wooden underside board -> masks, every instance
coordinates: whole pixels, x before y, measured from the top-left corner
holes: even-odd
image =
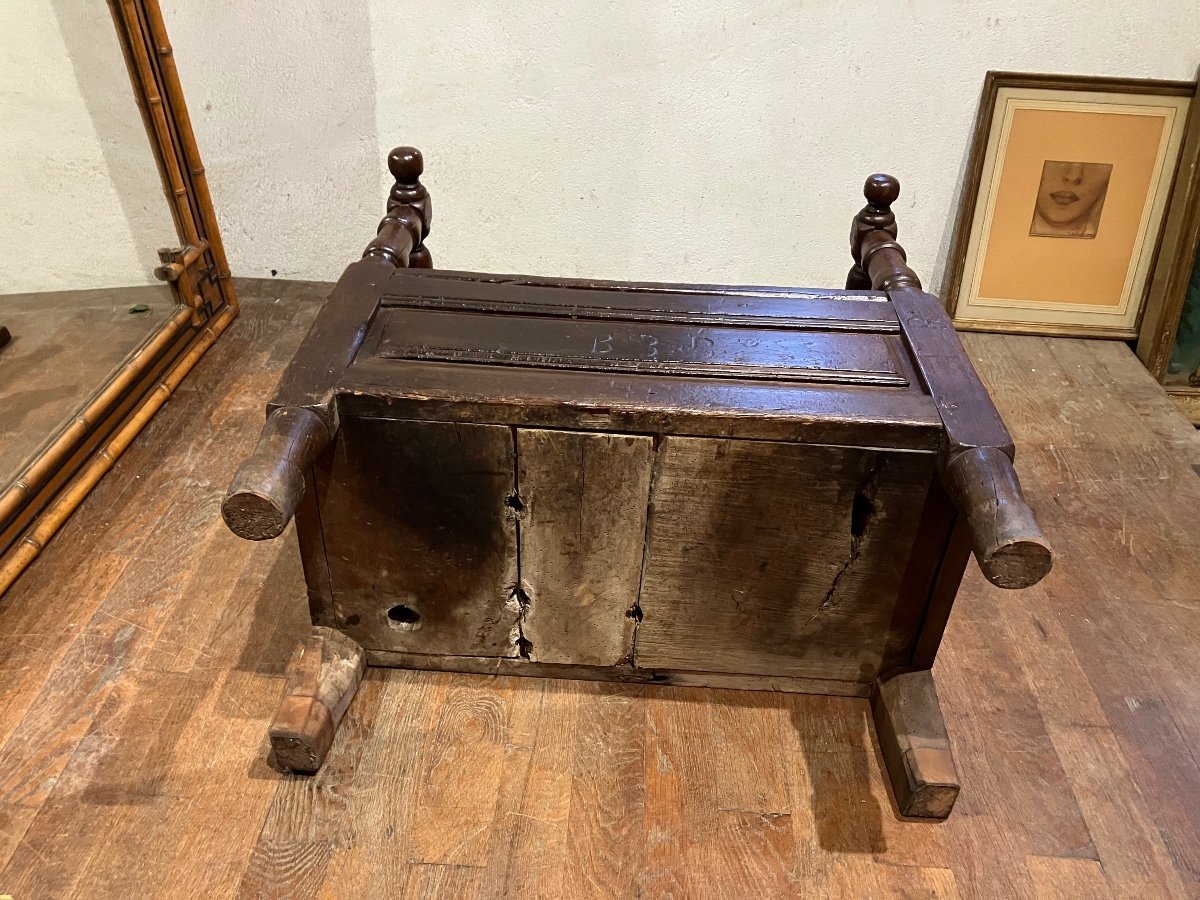
[[[521,580],[528,604],[522,629],[530,658],[549,663],[613,666],[629,660],[635,630],[653,447],[650,437],[518,429],[518,495],[522,504],[519,527]]]
[[[317,470],[316,515],[301,517],[301,539],[324,548],[325,567],[309,565],[317,619],[330,619],[373,654],[399,654],[424,668],[431,658],[511,660],[563,667],[619,667],[615,680],[656,681],[659,670],[690,673],[688,683],[726,684],[728,677],[748,675],[798,684],[847,683],[846,693],[861,694],[880,673],[909,662],[936,572],[937,554],[913,552],[921,529],[948,529],[951,523],[927,521],[934,455],[771,442],[626,435],[353,417],[344,419],[335,445]],[[332,615],[324,616],[321,597],[328,597]]]
[[[930,455],[889,453],[851,448],[667,437],[660,445],[654,487],[636,661],[641,666],[860,681],[871,681],[879,671],[906,662],[923,604],[916,596],[902,603],[901,588],[933,470]]]
[[[514,450],[510,429],[498,426],[400,422],[368,419],[345,419],[332,450],[332,463],[317,490],[333,604],[339,628],[366,648],[432,653],[504,656],[513,651],[520,609],[517,599],[517,544],[515,511],[506,504],[513,493]]]

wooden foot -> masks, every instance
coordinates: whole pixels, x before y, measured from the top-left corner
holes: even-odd
[[[943,820],[949,816],[960,789],[958,778],[931,672],[924,670],[893,675],[875,682],[871,700],[876,731],[896,801],[902,815]]]
[[[359,685],[366,666],[365,652],[354,640],[331,628],[316,626],[309,637],[299,645],[290,662],[283,697],[269,729],[270,742],[277,764],[291,772],[310,774],[318,771],[333,741],[337,728]]]

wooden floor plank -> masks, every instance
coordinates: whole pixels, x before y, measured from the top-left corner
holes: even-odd
[[[648,690],[646,705],[646,734],[642,772],[644,792],[641,838],[644,856],[637,889],[643,897],[687,897],[698,893],[703,881],[703,871],[694,873],[700,878],[693,884],[691,857],[696,846],[704,841],[709,831],[716,804],[716,780],[712,777],[713,759],[707,744],[695,736],[705,734],[709,726],[708,691],[695,688],[684,688],[677,690]]]
[[[1091,900],[1103,900],[1114,896],[1100,864],[1097,860],[1040,857],[1032,856],[1026,860],[1026,870],[1034,888],[1036,900],[1073,900],[1085,896]]]
[[[496,822],[496,811],[504,766],[511,698],[500,695],[481,679],[473,679],[451,685],[444,699],[434,731],[428,737],[412,821],[408,852],[411,863],[486,867],[490,841]]]
[[[314,778],[285,777],[267,765],[265,735],[292,648],[309,626],[294,535],[262,545],[242,543],[223,530],[216,508],[227,481],[261,425],[262,403],[316,311],[315,302],[248,296],[244,313],[0,605],[0,891],[23,897],[229,896],[544,897],[1186,897],[1200,895],[1200,693],[1193,670],[1200,651],[1199,441],[1122,344],[976,334],[964,340],[1019,442],[1018,469],[1058,555],[1055,571],[1039,587],[1019,594],[994,590],[971,565],[934,671],[964,787],[955,814],[941,826],[899,819],[882,769],[865,700],[370,669],[343,723],[325,770]]]
[[[580,688],[589,711],[577,724],[571,796],[567,855],[564,881],[565,897],[626,897],[634,894],[642,865],[643,847],[640,840],[644,811],[645,688],[599,683]]]
[[[1152,813],[1130,776],[1129,767],[1113,735],[1106,729],[1068,727],[1051,729],[1052,740],[1069,773],[1077,797],[1087,819],[1106,875],[1114,892],[1121,896],[1185,896],[1183,883],[1153,821]]]
[[[780,747],[783,743],[783,730],[788,724],[785,705],[780,703],[779,698],[768,693],[721,692],[719,702],[706,705],[709,721],[708,745],[714,757],[715,801],[717,812],[752,813],[767,816],[788,815],[790,808],[786,776],[777,756],[760,753],[762,747]]]

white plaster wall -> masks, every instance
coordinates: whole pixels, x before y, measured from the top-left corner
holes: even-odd
[[[150,284],[158,246],[175,242],[175,232],[106,4],[64,0],[5,0],[0,3],[0,294]]]
[[[431,249],[439,266],[570,275],[837,285],[847,269],[847,234],[865,176],[881,169],[901,177],[900,232],[915,267],[936,290],[941,278],[978,94],[988,68],[1190,79],[1200,58],[1200,0],[927,0],[731,2],[727,0],[514,0],[507,2],[356,0],[163,0],[233,269],[237,275],[333,279],[371,238],[388,187],[383,160],[390,146],[410,142],[424,150],[436,215]]]

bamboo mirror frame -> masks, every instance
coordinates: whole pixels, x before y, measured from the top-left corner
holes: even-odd
[[[189,371],[237,315],[238,307],[212,204],[158,0],[108,0],[138,107],[147,131],[181,246],[161,249],[155,275],[170,284],[177,309],[99,387],[59,429],[50,435],[39,451],[7,485],[0,484],[0,594],[5,593],[178,386]]]

